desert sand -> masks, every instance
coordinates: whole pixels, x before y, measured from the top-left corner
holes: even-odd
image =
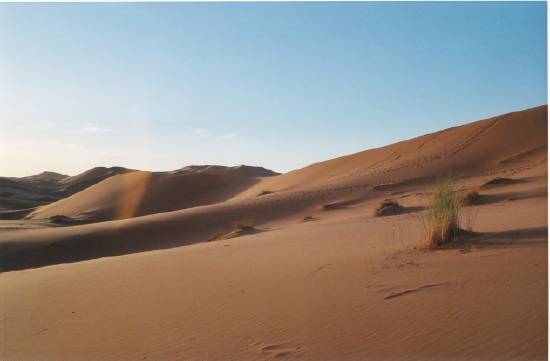
[[[547,358],[547,110],[546,105],[463,125],[383,147],[319,163],[278,176],[262,168],[194,166],[171,172],[124,171],[91,181],[83,188],[45,204],[33,204],[20,214],[15,206],[0,224],[1,272],[0,277],[0,359],[5,360],[490,360],[543,360]],[[462,191],[479,190],[479,198],[462,209],[461,227],[469,233],[449,246],[435,250],[418,249],[424,237],[419,218],[433,191],[434,177],[451,171]],[[395,200],[402,208],[379,218],[373,212],[383,200]],[[252,231],[230,239],[236,222],[250,219]],[[50,189],[61,189],[69,177],[49,178]],[[29,180],[9,179],[18,184],[32,184]]]

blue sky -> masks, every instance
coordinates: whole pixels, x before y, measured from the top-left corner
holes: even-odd
[[[429,3],[330,3],[174,3],[0,4],[0,175],[19,176],[50,170],[72,175],[97,165],[116,165],[149,170],[173,170],[189,164],[258,165],[284,172],[316,162],[383,145],[487,117],[546,103],[546,2]]]

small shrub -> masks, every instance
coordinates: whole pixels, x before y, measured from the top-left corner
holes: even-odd
[[[428,209],[421,217],[422,224],[424,228],[427,248],[435,248],[440,245],[453,241],[459,231],[459,215],[462,204],[462,201],[459,193],[455,188],[452,178],[448,177],[440,179],[436,183],[436,189],[431,201]]]
[[[234,227],[237,230],[249,230],[253,229],[256,224],[255,219],[251,217],[247,217],[239,220],[235,222]]]
[[[211,238],[206,241],[208,242],[221,240],[225,240],[255,233],[260,232],[255,226],[256,223],[254,218],[250,217],[246,217],[239,220],[233,223],[233,230],[227,233],[219,233]]]
[[[65,224],[72,223],[73,221],[73,219],[69,217],[64,215],[58,214],[59,215],[50,216],[49,218],[50,222],[58,224]]]
[[[375,210],[375,216],[383,216],[394,215],[398,213],[402,210],[402,208],[397,202],[389,200],[385,200],[377,206]]]

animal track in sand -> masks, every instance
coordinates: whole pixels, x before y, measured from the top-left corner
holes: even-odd
[[[333,263],[327,263],[322,265],[312,272],[307,275],[310,276],[311,276],[319,272],[325,268],[333,265],[331,264]]]
[[[389,299],[401,296],[406,294],[415,292],[420,291],[425,289],[440,286],[447,285],[450,283],[446,282],[441,282],[443,283],[435,283],[423,285],[415,288],[407,289],[400,291],[391,292],[387,294],[384,298],[385,299]]]

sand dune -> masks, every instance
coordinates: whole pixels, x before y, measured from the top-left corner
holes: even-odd
[[[262,167],[242,165],[231,167],[215,165],[190,165],[192,166],[187,166],[179,170],[170,173],[184,173],[188,174],[193,173],[204,173],[208,174],[229,176],[252,177],[268,177],[272,176],[279,175],[279,173],[273,171]]]
[[[421,234],[412,214],[370,218],[371,203],[327,212],[318,209],[313,222],[301,223],[303,212],[280,223],[267,223],[262,226],[263,232],[248,236],[175,248],[0,274],[0,286],[2,291],[4,359],[17,360],[270,360],[274,359],[293,360],[543,360],[546,356],[546,265],[546,197],[541,196],[513,201],[501,201],[472,208],[478,211],[475,229],[482,237],[461,248],[427,253],[407,250]],[[521,193],[544,185],[544,179],[533,179],[530,174],[525,182],[493,189],[488,194]],[[417,204],[412,195],[401,199],[404,205]],[[161,215],[136,218],[127,222]],[[153,237],[161,228],[147,235]]]
[[[19,179],[33,183],[43,184],[46,183],[56,183],[61,181],[65,179],[70,177],[67,175],[49,171],[44,171],[42,173],[30,176],[24,177],[19,178]]]
[[[16,177],[0,177],[0,219],[12,219],[14,215],[26,214],[32,211],[32,208],[42,205],[51,203],[80,191],[113,175],[122,174],[133,171],[128,169],[120,167],[97,167],[75,176],[68,176],[53,172],[46,171],[36,175],[18,178]],[[19,212],[10,212],[15,209]],[[22,211],[27,208],[27,212]]]
[[[101,221],[128,218],[150,214],[164,212],[221,202],[243,191],[259,181],[256,177],[269,176],[278,174],[263,168],[243,166],[235,167],[211,166],[190,166],[177,171],[158,173],[138,171],[111,177],[69,197],[48,205],[41,207],[29,214],[28,219],[45,219],[58,215],[62,215],[77,221]]]
[[[124,174],[135,171],[134,170],[121,167],[96,167],[75,176],[65,178],[59,181],[61,188],[60,190],[63,194],[68,195],[73,194],[114,175]]]
[[[533,149],[546,149],[546,107],[540,107],[469,124],[396,144],[320,163],[285,174],[261,179],[224,177],[214,174],[185,170],[163,174],[144,172],[134,172],[110,178],[70,197],[40,208],[30,214],[30,218],[40,219],[61,215],[77,220],[99,220],[127,218],[153,213],[157,214],[125,220],[64,228],[0,233],[0,241],[3,248],[3,268],[49,264],[170,247],[208,240],[222,232],[229,232],[234,222],[244,217],[252,216],[260,223],[282,219],[338,202],[349,204],[387,196],[391,192],[403,192],[409,189],[428,187],[432,178],[445,171],[452,170],[464,177],[480,176],[488,178],[495,174],[505,172],[512,174],[538,168],[540,175],[546,171],[546,152],[534,151],[526,159],[520,156]],[[259,192],[265,189],[275,192],[258,197]],[[510,162],[510,157],[516,157],[516,161]],[[460,171],[467,166],[469,171]]]
[[[46,204],[58,200],[59,198],[54,191],[49,188],[41,187],[35,184],[5,177],[0,177],[0,218],[4,211],[17,210],[34,207],[41,204]]]
[[[432,177],[448,171],[464,176],[498,173],[503,170],[517,169],[545,163],[547,151],[547,105],[507,114],[448,129],[390,145],[322,162],[272,178],[266,179],[248,191],[243,193],[240,197],[247,197],[263,190],[274,191],[305,188],[316,185],[341,184],[374,184],[393,183],[417,178]]]
[[[69,197],[36,210],[32,216],[38,219],[61,214],[74,218],[121,219],[81,225],[22,230],[0,231],[1,261],[0,285],[2,318],[0,358],[9,360],[482,360],[541,360],[547,358],[547,106],[543,106],[476,122],[383,147],[319,163],[278,176],[260,169],[196,166],[165,173],[135,172],[113,176]],[[418,217],[433,190],[433,178],[447,171],[454,171],[460,189],[479,191],[476,201],[463,208],[461,227],[472,231],[447,249],[426,252],[414,249],[423,236]],[[254,232],[243,232],[233,239],[235,221],[255,218]],[[374,211],[385,202],[397,202],[398,210],[379,215]],[[17,221],[37,228],[38,220]]]
[[[46,171],[39,174],[20,178],[14,177],[0,177],[0,212],[7,210],[21,210],[27,208],[31,208],[40,205],[50,203],[62,197],[58,192],[59,182],[68,176],[53,172]],[[0,219],[2,219],[2,213],[0,213]]]

